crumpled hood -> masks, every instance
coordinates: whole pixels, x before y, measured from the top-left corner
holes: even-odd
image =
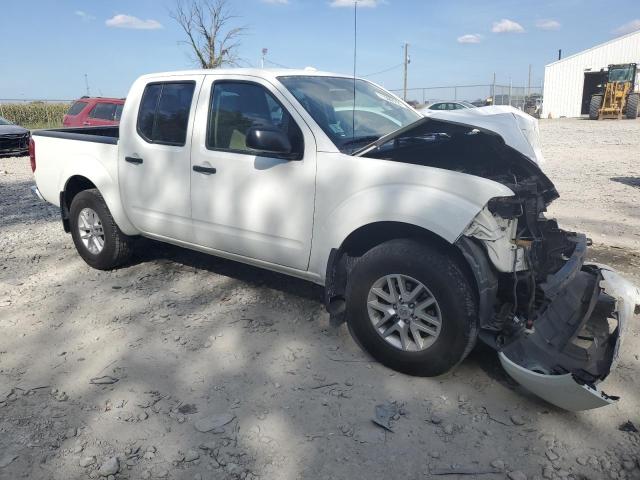
[[[511,106],[489,106],[483,107],[449,111],[423,110],[418,112],[425,116],[470,125],[497,133],[504,139],[505,143],[529,158],[541,168],[545,161],[540,146],[538,120],[531,116]]]

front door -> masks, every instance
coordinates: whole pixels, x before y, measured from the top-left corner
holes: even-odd
[[[204,82],[197,111],[196,126],[192,145],[191,204],[194,233],[198,244],[226,252],[301,270],[307,270],[311,245],[315,194],[316,150],[315,140],[309,128],[284,96],[270,83],[259,78],[238,76],[233,79],[209,75]],[[296,160],[284,156],[261,154],[248,148],[246,144],[247,130],[253,126],[263,126],[280,129],[288,135],[294,151],[300,154]]]
[[[133,91],[131,97],[141,99],[134,113],[125,110],[120,129],[124,133],[119,140],[119,162],[118,171],[121,193],[127,214],[134,225],[144,233],[187,242],[192,241],[190,193],[191,152],[190,143],[195,107],[203,75],[175,77],[170,81],[158,81],[139,86],[140,91]]]

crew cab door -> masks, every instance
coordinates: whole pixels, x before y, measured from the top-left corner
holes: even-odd
[[[247,76],[223,77],[208,75],[204,82],[197,110],[196,127],[192,143],[191,204],[194,233],[198,244],[226,252],[301,270],[307,270],[310,253],[315,195],[316,145],[311,130],[294,109],[284,95],[266,80]],[[280,129],[288,135],[294,149],[300,152],[299,159],[257,152],[247,147],[246,138],[248,129],[257,125]]]
[[[204,75],[191,75],[140,83],[134,86],[129,98],[138,99],[135,106],[126,104],[120,127],[118,171],[121,193],[128,217],[139,230],[151,236],[188,242],[193,240],[191,224],[190,175],[191,135],[196,102]]]

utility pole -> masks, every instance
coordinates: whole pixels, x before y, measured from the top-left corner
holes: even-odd
[[[261,68],[264,69],[265,67],[265,58],[268,52],[268,50],[267,48],[263,48],[262,51],[261,64]]]
[[[91,96],[90,91],[89,83],[88,79],[88,75],[86,73],[84,74],[85,80],[86,90],[86,94],[89,98]]]
[[[532,70],[532,66],[530,63],[529,66],[528,81],[527,96],[530,96],[531,94],[531,86]]]
[[[407,95],[408,75],[408,66],[410,62],[409,57],[408,49],[410,44],[406,43],[404,45],[404,75],[403,100],[407,102]]]
[[[493,78],[491,88],[491,105],[495,105],[495,101],[496,79],[496,74],[494,71],[493,76]]]

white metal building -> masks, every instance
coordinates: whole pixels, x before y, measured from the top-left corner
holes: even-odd
[[[611,64],[636,63],[640,66],[640,30],[617,38],[549,64],[545,68],[543,107],[542,118],[547,118],[550,114],[552,118],[567,117],[577,117],[588,113],[589,104],[591,96],[598,89],[597,85],[604,81],[603,71]]]

